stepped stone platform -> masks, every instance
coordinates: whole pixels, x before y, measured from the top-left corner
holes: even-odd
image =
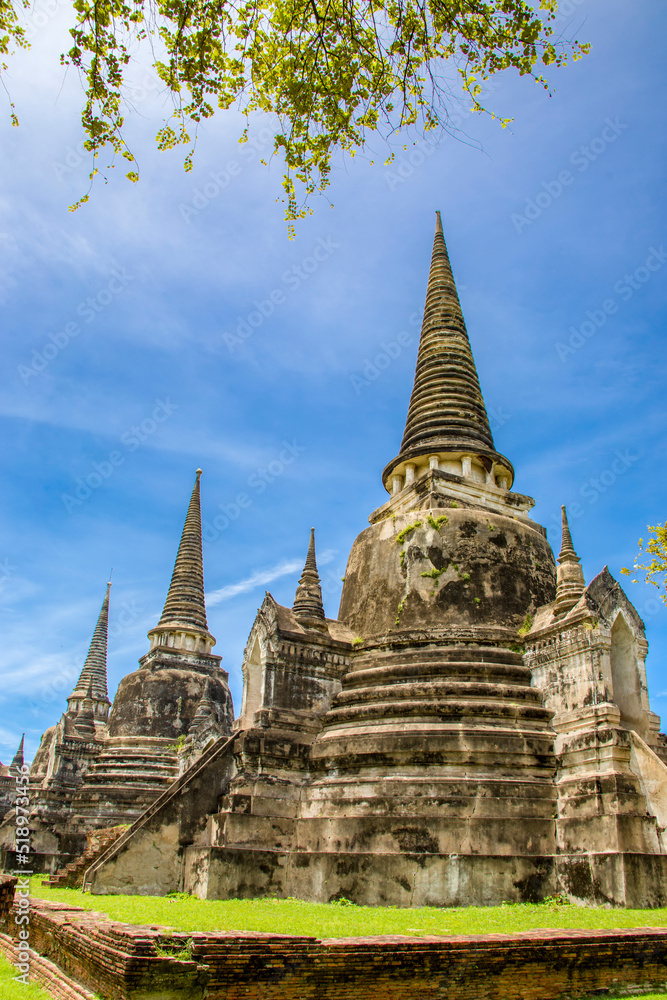
[[[47,879],[41,884],[54,888],[82,888],[85,872],[127,829],[127,823],[109,829],[90,832],[87,835],[89,846],[83,854]]]

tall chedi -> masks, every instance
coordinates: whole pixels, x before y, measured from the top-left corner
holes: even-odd
[[[107,687],[107,647],[110,581],[107,586],[85,661],[73,690],[67,699],[67,708],[56,725],[50,726],[42,736],[30,769],[31,833],[31,849],[34,853],[31,864],[35,870],[51,870],[56,867],[63,852],[68,853],[72,845],[67,834],[67,830],[73,797],[85,778],[87,772],[100,753],[108,735],[107,720],[110,704]],[[0,849],[10,850],[14,842],[14,815],[9,813],[0,827]]]
[[[517,882],[539,884],[543,856],[554,853],[554,763],[549,715],[521,657],[521,636],[538,607],[554,598],[556,578],[554,559],[543,528],[525,516],[534,501],[512,491],[512,463],[496,452],[438,215],[415,378],[402,447],[382,475],[391,499],[369,517],[371,524],[354,542],[346,570],[339,615],[357,636],[357,653],[311,750],[312,781],[303,810],[299,838],[314,852],[336,851],[354,875],[356,901],[444,905],[497,902],[515,897]]]
[[[89,690],[92,702],[95,719],[103,722],[107,721],[110,705],[107,683],[107,657],[110,581],[109,581],[85,662],[76,685],[67,700],[68,706],[68,714],[74,718],[79,714]]]
[[[121,679],[109,717],[109,738],[73,802],[73,824],[82,829],[91,825],[99,827],[128,822],[140,814],[178,774],[177,749],[185,741],[203,698],[210,702],[211,728],[219,735],[231,732],[233,713],[227,673],[220,667],[221,657],[210,653],[216,639],[208,631],[204,592],[200,492],[200,469],[196,476],[164,609],[157,625],[149,631],[150,649],[140,660],[139,669]]]
[[[354,542],[347,565],[337,622],[324,617],[313,535],[292,609],[282,607],[267,595],[249,637],[244,660],[244,702],[233,747],[221,744],[209,772],[193,779],[190,802],[204,785],[230,781],[216,814],[199,818],[201,834],[195,846],[182,854],[180,884],[207,897],[281,895],[325,901],[345,897],[366,905],[486,905],[552,893],[556,795],[551,715],[522,660],[523,636],[538,608],[555,597],[557,569],[544,529],[525,516],[532,500],[511,491],[513,467],[495,448],[438,218],[416,376],[402,448],[382,476],[391,497]],[[165,798],[164,827],[137,832],[136,842],[100,873],[100,891],[117,891],[128,883],[142,850],[172,851],[175,808]],[[172,892],[177,884],[156,880],[151,891]]]
[[[60,807],[59,799],[66,793],[71,794],[82,781],[87,769],[98,754],[108,735],[107,723],[110,705],[107,683],[107,655],[110,591],[111,584],[109,580],[88,651],[77,681],[67,700],[67,709],[56,726],[50,727],[43,736],[32,764],[30,773],[32,786],[52,793],[51,800]]]

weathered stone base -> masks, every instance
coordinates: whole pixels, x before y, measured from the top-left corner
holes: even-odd
[[[184,890],[203,898],[297,897],[323,903],[343,897],[360,905],[409,907],[424,906],[487,906],[510,902],[536,902],[558,892],[578,903],[634,908],[667,906],[667,856],[640,854],[587,854],[539,857],[523,856],[391,854],[334,854],[189,847],[184,852]]]
[[[248,849],[190,847],[186,849],[184,859],[184,890],[204,898],[294,896],[316,902],[327,902],[343,897],[361,905],[382,906],[443,906],[498,905],[504,901],[537,900],[554,892],[553,860],[528,857],[404,854],[340,854],[305,852],[282,853]]]
[[[16,852],[12,850],[1,850],[0,855],[0,870],[5,872],[21,870],[25,867],[35,874],[53,874],[76,857],[76,854],[62,853],[45,853],[37,852],[29,855],[29,863],[25,866],[19,863]]]
[[[557,855],[556,867],[557,891],[564,894],[574,902],[595,905],[607,905],[630,908],[654,908],[667,906],[667,856],[636,853],[600,853]]]

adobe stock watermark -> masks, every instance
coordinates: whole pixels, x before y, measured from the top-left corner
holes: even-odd
[[[242,143],[238,159],[231,159],[219,170],[210,172],[206,181],[201,185],[193,190],[190,202],[179,204],[179,212],[184,221],[190,223],[214,200],[229,187],[233,179],[241,175],[245,167],[261,156],[274,139],[274,132],[270,129],[265,127],[260,130],[256,136],[249,135],[246,141]]]
[[[73,514],[89,500],[93,493],[103,485],[126,460],[126,454],[115,448],[101,462],[92,462],[93,468],[86,476],[77,478],[72,493],[61,493],[61,499],[69,515]],[[125,451],[131,453],[135,451],[153,435],[157,430],[179,407],[168,398],[164,401],[156,398],[151,415],[147,417],[121,434],[120,441]]]
[[[68,321],[61,330],[47,334],[47,341],[40,350],[33,348],[31,363],[17,365],[17,371],[24,384],[28,384],[30,379],[43,373],[55,358],[77,337],[81,334],[83,327],[80,322]],[[86,324],[92,324],[96,319],[127,287],[134,278],[123,269],[112,269],[110,279],[94,294],[81,301],[75,309],[76,315]]]
[[[398,187],[411,179],[427,160],[431,158],[437,151],[438,147],[423,139],[415,142],[411,150],[404,148],[400,155],[393,154],[384,172],[384,178],[389,190],[393,192]],[[447,113],[446,131],[459,131],[464,122],[476,113],[472,107],[468,108],[461,107]],[[493,78],[484,89],[484,96],[479,99],[483,100],[498,89],[499,83]]]
[[[67,693],[72,691],[76,681],[80,675],[82,667],[81,663],[77,665],[71,664],[62,668],[57,674],[42,682],[30,703],[30,710],[33,716],[37,716],[43,709],[45,705],[49,705],[57,700],[65,698]],[[121,601],[119,605],[113,605],[113,616],[108,628],[108,638],[112,640],[119,637],[138,622],[146,609],[137,606],[135,599]]]
[[[211,521],[202,520],[202,535],[205,543],[211,543],[217,540],[224,531],[241,516],[242,512],[251,507],[255,497],[260,495],[283,474],[306,449],[294,440],[290,442],[283,440],[281,449],[275,457],[264,466],[258,467],[247,479],[248,492],[238,492],[231,502],[218,504],[219,513],[215,515]]]
[[[14,922],[17,928],[17,960],[16,964],[17,974],[13,979],[25,985],[29,985],[30,969],[30,905],[29,876],[34,872],[28,869],[30,846],[29,818],[30,814],[29,781],[30,765],[24,764],[14,773],[15,787],[14,807],[15,811],[15,855],[18,868],[12,872],[17,878],[14,907]]]
[[[554,18],[550,23],[554,26],[561,22],[566,20],[574,15],[579,7],[587,1],[585,0],[559,0],[557,12]]]
[[[13,576],[16,571],[17,567],[10,564],[9,558],[7,557],[0,561],[0,590],[2,589],[9,579]]]
[[[58,11],[67,5],[65,0],[39,0],[39,2],[33,4],[30,8],[24,15],[24,27],[27,40],[32,42],[43,28],[47,26],[56,15]]]
[[[589,505],[596,505],[600,498],[616,485],[617,481],[627,473],[642,456],[641,452],[634,454],[627,449],[617,449],[612,460],[606,468],[587,479],[579,488],[579,497]],[[585,514],[585,508],[583,502],[567,503],[567,514],[569,520],[577,520]],[[559,537],[561,530],[561,517],[554,514],[546,525],[549,531],[553,531],[553,537]]]
[[[554,346],[560,360],[564,363],[605,325],[609,317],[617,313],[621,304],[629,301],[637,291],[651,279],[652,275],[661,269],[667,260],[666,250],[662,245],[658,248],[649,247],[648,255],[644,262],[630,273],[626,273],[614,283],[613,290],[618,297],[605,299],[599,308],[586,311],[584,321],[577,326],[571,325],[568,331],[570,335],[566,344],[558,340]]]
[[[508,421],[512,419],[512,414],[504,412],[503,403],[496,406],[487,407],[487,415],[489,422],[490,430],[494,433],[505,425]]]
[[[281,287],[276,287],[262,297],[253,301],[253,308],[244,316],[238,316],[234,332],[222,332],[222,338],[231,353],[238,347],[243,345],[273,314],[278,307],[284,305],[288,300],[288,294],[297,291],[341,245],[330,236],[318,238],[310,254],[306,256],[297,264],[291,266],[281,276]]]
[[[641,607],[636,608],[640,612],[640,616],[645,622],[651,619],[661,612],[664,613],[666,609],[665,604],[661,597],[651,597],[642,603]]]
[[[415,339],[415,328],[419,326],[421,315],[414,311],[408,318],[408,325],[414,329],[400,331],[395,338],[387,342],[381,341],[379,345],[380,350],[373,357],[364,359],[361,374],[353,373],[349,375],[349,380],[354,390],[356,395],[360,395],[363,390],[377,380],[382,373],[402,354],[403,350],[411,345]]]
[[[400,185],[408,181],[424,163],[437,152],[437,147],[430,145],[427,141],[422,140],[415,143],[413,149],[406,151],[400,156],[395,156],[391,163],[391,167],[385,170],[384,177],[390,191],[394,191]]]
[[[512,213],[510,218],[516,232],[520,234],[537,220],[576,180],[576,174],[568,169],[562,169],[553,180],[543,181],[539,192],[534,197],[525,199],[523,214],[516,212]],[[607,117],[603,130],[586,145],[582,145],[572,152],[568,161],[580,173],[585,172],[629,126],[621,121],[618,116],[613,119]]]
[[[95,162],[92,151],[86,148],[87,137],[82,137],[76,145],[68,144],[61,155],[61,159],[53,161],[51,165],[56,178],[61,182],[66,176],[75,172],[83,165],[93,170]],[[124,86],[123,95],[135,108],[142,103],[149,97],[159,94],[164,85],[157,76],[150,71],[146,71],[140,81],[134,84],[129,83]],[[57,0],[48,0],[48,5],[57,7]]]

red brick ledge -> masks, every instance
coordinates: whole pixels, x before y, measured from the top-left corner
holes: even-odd
[[[109,1000],[348,1000],[567,1000],[594,995],[633,995],[667,990],[667,927],[608,930],[538,930],[524,933],[465,936],[389,936],[320,940],[316,938],[253,932],[173,932],[163,927],[122,924],[76,906],[31,899],[31,944],[67,974]]]
[[[52,997],[56,1000],[96,1000],[96,995],[80,983],[67,976],[52,962],[30,948],[30,967],[29,980],[38,983]],[[11,964],[15,966],[18,962],[18,951],[12,939],[5,934],[0,933],[0,950]]]

